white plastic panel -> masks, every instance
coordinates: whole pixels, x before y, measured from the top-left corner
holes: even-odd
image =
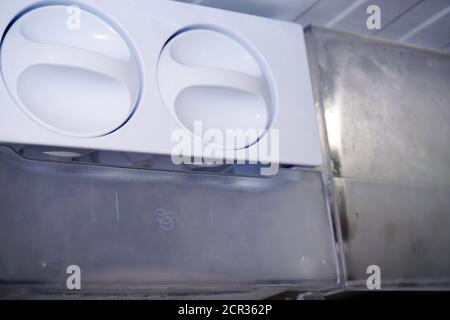
[[[2,44],[1,59],[1,66],[6,86],[18,105],[34,120],[45,127],[61,134],[77,137],[95,137],[105,135],[119,128],[129,117],[136,106],[139,95],[140,81],[137,61],[127,43],[113,27],[95,15],[86,11],[80,10],[80,25],[69,25],[67,6],[46,6],[28,12],[18,19],[8,31]]]
[[[173,38],[165,47],[161,55],[158,72],[159,86],[167,108],[174,118],[183,126],[194,132],[194,125],[195,121],[201,121],[204,129],[218,129],[225,136],[227,129],[264,130],[268,129],[274,112],[273,97],[269,83],[264,71],[265,67],[260,65],[257,58],[247,49],[235,39],[218,31],[205,29],[194,29],[182,33]],[[255,135],[251,141],[240,141],[240,144],[235,146],[237,149],[244,148],[255,143],[261,137]]]
[[[244,155],[234,151],[225,155],[227,160],[310,166],[319,166],[322,162],[319,139],[302,28],[297,24],[243,15],[216,9],[165,0],[135,0],[123,11],[123,0],[80,0],[81,14],[81,28],[76,30],[67,29],[67,21],[72,21],[69,7],[50,5],[34,0],[18,0],[13,2],[0,2],[0,26],[4,33],[13,20],[18,19],[8,32],[2,44],[2,70],[5,80],[0,83],[0,142],[9,144],[40,145],[71,149],[103,150],[164,155],[171,155],[178,143],[171,138],[175,131],[189,126],[182,122],[212,119],[209,125],[223,129],[270,128],[278,131],[279,142],[272,153],[260,152],[259,146],[268,146],[272,135],[264,133],[254,139]],[[181,32],[199,27],[220,31],[216,34],[226,38],[226,48],[233,57],[226,57],[214,48],[213,37],[200,36],[199,45],[209,45],[210,55],[201,55],[194,46],[187,46],[172,61],[178,60],[177,66],[188,62],[190,69],[182,75],[194,79],[203,68],[201,82],[214,89],[177,92],[169,99],[178,99],[177,103],[168,103],[162,94],[157,72],[162,51],[169,40],[184,36]],[[166,87],[172,90],[182,73],[171,73]],[[185,157],[203,158],[203,150],[192,149]],[[46,20],[39,25],[48,32],[37,30],[33,27],[39,19]],[[198,143],[194,136],[187,134],[190,144]],[[200,109],[191,113],[191,104]],[[223,154],[213,155],[223,161]],[[32,26],[21,28],[25,21]],[[281,54],[279,48],[290,48]],[[213,68],[222,70],[210,74]],[[171,107],[179,114],[171,114]],[[230,85],[239,89],[230,91]],[[198,100],[205,105],[198,106]],[[229,107],[229,112],[221,111]],[[220,116],[215,110],[221,110]]]

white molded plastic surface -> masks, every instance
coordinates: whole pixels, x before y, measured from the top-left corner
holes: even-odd
[[[199,117],[207,126],[222,129],[268,128],[278,130],[279,142],[276,155],[263,151],[273,137],[270,133],[264,134],[244,152],[225,152],[225,160],[315,166],[322,163],[320,143],[302,27],[300,25],[166,0],[129,0],[124,8],[124,0],[79,0],[81,24],[78,30],[67,29],[67,24],[74,23],[75,8],[34,0],[17,0],[13,1],[0,1],[0,33],[5,36],[1,44],[1,69],[4,81],[0,81],[0,144],[42,145],[69,149],[105,150],[163,155],[170,155],[179,142],[172,140],[173,133]],[[167,64],[163,68],[160,60],[165,58],[164,48],[173,48]],[[203,157],[203,151],[194,147],[186,157]],[[162,77],[164,68],[177,68]],[[191,146],[198,142],[198,138],[191,134]],[[214,156],[222,158],[224,152],[214,152]],[[188,89],[181,90],[187,84]]]
[[[59,133],[76,137],[95,137],[105,135],[119,128],[129,117],[135,108],[139,94],[140,80],[137,62],[127,43],[113,27],[95,15],[80,9],[80,18],[79,25],[71,24],[66,6],[46,6],[26,13],[15,22],[7,33],[2,45],[2,55],[1,66],[5,82],[12,96],[28,115],[42,125]]]
[[[273,113],[273,99],[268,81],[264,72],[264,68],[252,53],[235,39],[218,31],[205,29],[192,29],[184,32],[174,37],[165,47],[161,55],[158,72],[159,84],[162,96],[169,111],[182,125],[194,132],[194,121],[200,121],[205,129],[219,129],[225,137],[226,129],[261,130],[268,129]],[[236,145],[236,149],[244,148],[256,142],[261,137],[257,136],[254,141],[243,141]]]

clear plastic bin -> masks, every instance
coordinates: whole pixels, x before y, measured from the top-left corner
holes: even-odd
[[[163,295],[187,293],[187,298],[195,293],[224,294],[252,292],[248,297],[258,297],[258,289],[269,289],[272,294],[291,288],[306,290],[326,290],[338,286],[337,258],[321,171],[293,169],[282,169],[278,175],[270,178],[241,177],[237,176],[130,169],[68,163],[48,162],[24,159],[8,147],[0,147],[0,154],[0,293],[4,296],[49,297],[65,294],[71,297],[66,287],[66,268],[70,265],[79,265],[82,273],[82,290],[74,295],[127,295],[143,297],[159,293]]]

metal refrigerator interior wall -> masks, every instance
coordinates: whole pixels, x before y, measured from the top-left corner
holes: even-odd
[[[366,270],[369,265],[380,265],[382,272],[382,287],[391,288],[413,287],[438,289],[450,286],[450,257],[447,252],[450,241],[450,152],[448,145],[450,138],[450,55],[395,44],[319,28],[308,29],[308,44],[316,89],[324,112],[340,210],[347,286],[365,288],[367,276]]]

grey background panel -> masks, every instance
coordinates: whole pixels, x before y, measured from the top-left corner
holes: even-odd
[[[368,5],[378,5],[381,10],[381,26],[383,30],[390,25],[395,24],[398,17],[405,14],[415,6],[424,0],[377,0],[373,1],[362,1],[358,7],[357,7],[341,20],[334,27],[340,30],[354,32],[369,35],[377,34],[377,31],[371,30],[368,29],[366,24],[368,16],[367,11],[366,12]]]
[[[432,48],[450,50],[448,43],[450,43],[450,0],[322,0],[181,0],[184,2],[188,2],[230,10],[298,22],[305,26],[312,24],[340,30],[373,35],[388,39],[411,43]],[[375,31],[367,29],[366,22],[368,16],[366,10],[369,5],[380,5],[382,30]]]
[[[434,0],[432,1],[425,1],[416,6],[406,14],[398,18],[396,21],[380,32],[377,35],[394,40],[410,42],[438,48],[450,40],[450,29],[448,21],[450,21],[450,2],[447,0]]]
[[[320,0],[315,3],[315,5],[306,12],[302,13],[296,21],[300,23],[305,26],[312,24],[325,25],[331,21],[344,10],[350,6],[354,4],[354,0],[343,0],[327,2]],[[282,5],[282,3],[279,4]]]

